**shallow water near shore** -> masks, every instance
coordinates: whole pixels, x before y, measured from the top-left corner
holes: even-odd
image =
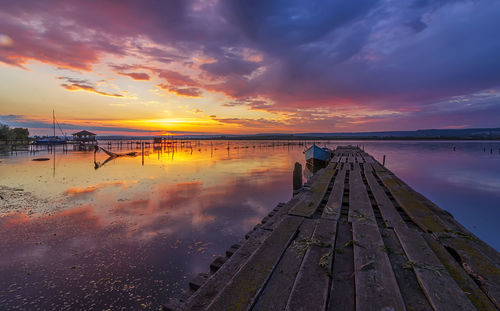
[[[173,149],[159,149],[147,148],[143,163],[142,156],[117,158],[100,166],[108,157],[100,151],[95,160],[93,151],[67,151],[56,149],[54,153],[42,150],[35,154],[6,152],[0,156],[0,190],[5,197],[0,202],[0,305],[6,309],[156,309],[170,297],[181,297],[190,279],[200,272],[207,272],[210,262],[239,240],[278,203],[289,200],[292,192],[292,170],[296,160],[304,165],[303,146],[286,142],[252,141],[201,141]],[[500,246],[497,224],[500,210],[500,142],[465,142],[363,141],[359,142],[327,142],[328,147],[350,144],[361,145],[380,162],[385,154],[387,167],[416,190],[450,213],[472,232],[498,250]],[[34,162],[32,158],[49,157],[50,161]],[[113,151],[124,153],[131,151],[124,147]]]

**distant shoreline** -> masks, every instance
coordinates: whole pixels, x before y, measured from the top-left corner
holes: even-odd
[[[500,137],[490,138],[478,138],[442,137],[295,137],[288,137],[284,136],[268,137],[257,136],[255,137],[178,137],[170,138],[170,140],[204,140],[225,141],[230,140],[237,141],[235,140],[244,141],[254,141],[258,140],[265,141],[320,141],[500,141]],[[115,137],[97,137],[97,141],[116,140],[152,140],[154,137],[125,137],[121,138]]]
[[[286,137],[282,136],[274,137],[266,137],[258,136],[256,137],[176,137],[167,139],[167,140],[186,141],[291,141],[296,142],[305,141],[309,142],[322,141],[437,141],[435,142],[442,141],[444,142],[449,141],[489,141],[496,142],[500,141],[500,137],[491,138],[481,137],[468,138],[458,137]],[[97,141],[151,141],[155,137],[142,137],[97,137]],[[10,147],[12,142],[6,141],[0,141],[0,148]],[[14,145],[21,146],[28,146],[29,142],[20,143],[14,143]]]

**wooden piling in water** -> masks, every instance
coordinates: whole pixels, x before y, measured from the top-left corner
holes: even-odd
[[[293,195],[295,195],[301,189],[303,185],[302,174],[302,166],[300,163],[296,162],[294,166],[293,175]]]

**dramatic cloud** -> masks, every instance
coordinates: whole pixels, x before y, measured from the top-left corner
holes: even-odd
[[[85,91],[94,93],[105,96],[118,97],[124,97],[123,95],[119,94],[109,93],[97,90],[95,86],[90,82],[86,80],[75,79],[67,77],[58,77],[58,79],[64,80],[68,82],[66,83],[61,84],[61,86],[70,91]]]
[[[242,118],[218,118],[214,117],[213,119],[222,123],[232,124],[236,124],[241,126],[260,129],[261,128],[272,128],[281,127],[281,126],[285,125],[283,122],[265,119],[263,118],[256,119]]]
[[[142,72],[131,72],[131,70],[141,70],[146,69],[151,70],[150,68],[141,66],[118,65],[111,65],[110,67],[118,74],[120,75],[127,76],[135,80],[143,81],[147,81],[151,79],[150,75],[146,73]]]
[[[253,110],[272,110],[273,105],[263,100],[245,99],[240,99],[235,101],[222,104],[222,106],[227,107],[232,107],[245,106]]]
[[[174,71],[168,70],[160,70],[158,71],[157,72],[158,76],[166,81],[170,84],[176,86],[192,86],[196,87],[201,85],[188,76]]]
[[[497,38],[500,27],[500,2],[493,0],[425,0],[393,1],[389,0],[329,1],[271,0],[239,1],[228,0],[110,1],[97,2],[52,0],[45,1],[4,2],[0,10],[0,62],[25,69],[31,60],[92,73],[97,64],[105,63],[112,73],[151,83],[173,94],[195,98],[213,92],[227,96],[220,106],[228,111],[241,107],[251,110],[264,110],[275,116],[264,119],[235,118],[229,113],[217,121],[248,126],[284,127],[294,132],[298,127],[331,130],[382,130],[456,126],[481,126],[494,120],[490,112],[497,111],[500,104],[498,96],[483,98],[474,95],[500,88],[500,42]],[[120,97],[124,95],[104,91],[88,81],[65,81],[63,88],[93,92],[102,95]],[[110,64],[110,59],[120,64]]]
[[[145,81],[150,80],[150,76],[146,73],[142,73],[128,72],[130,73],[124,72],[120,72],[119,74],[121,75],[128,76],[135,80],[141,80]]]
[[[207,72],[212,75],[217,76],[238,75],[238,76],[251,74],[255,70],[260,66],[254,62],[249,61],[245,61],[237,58],[231,58],[225,57],[213,63],[203,64],[201,67]]]
[[[174,87],[167,85],[163,84],[159,84],[158,87],[171,93],[173,93],[181,96],[194,97],[201,97],[202,93],[200,89],[194,88],[182,88]]]

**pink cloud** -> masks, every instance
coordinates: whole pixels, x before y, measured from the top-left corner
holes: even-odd
[[[142,81],[146,81],[150,80],[150,76],[146,73],[142,73],[130,72],[129,73],[125,72],[121,72],[120,75],[128,76],[133,79],[136,80]]]
[[[94,93],[105,96],[118,97],[124,97],[123,95],[114,93],[110,93],[102,91],[96,89],[95,85],[89,81],[84,79],[78,79],[67,77],[60,76],[56,78],[67,82],[60,85],[67,90],[72,91],[85,91]]]
[[[177,86],[188,86],[199,87],[200,83],[197,82],[188,76],[174,71],[168,70],[157,70],[157,72],[158,76],[168,82],[169,84]]]
[[[163,84],[159,84],[158,87],[162,89],[166,90],[171,93],[182,96],[193,97],[198,98],[196,97],[201,97],[202,93],[199,88],[184,88],[174,87],[167,85]]]

